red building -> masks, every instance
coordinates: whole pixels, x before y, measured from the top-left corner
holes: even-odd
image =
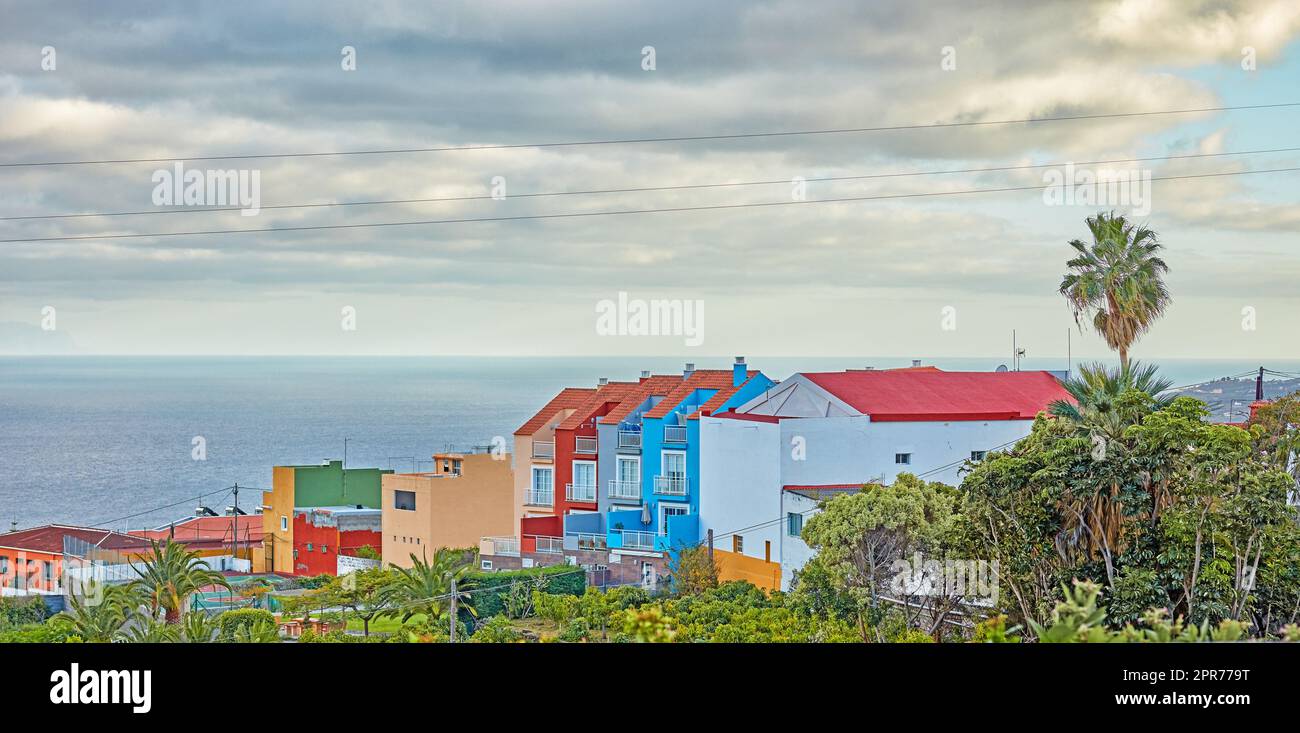
[[[295,508],[294,513],[293,535],[294,574],[310,576],[324,574],[335,575],[339,573],[339,555],[356,558],[363,547],[371,547],[377,554],[382,547],[382,509],[353,506],[311,507]]]

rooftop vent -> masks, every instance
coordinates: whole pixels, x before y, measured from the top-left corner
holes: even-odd
[[[695,363],[686,363],[685,367],[683,372],[684,376],[688,376],[692,374],[695,370]]]
[[[642,370],[640,374],[640,380],[646,380],[650,378],[651,374],[650,370]]]
[[[598,381],[598,386],[606,386],[609,381],[608,377],[600,377]]]
[[[912,362],[912,367],[919,367],[922,365],[922,361],[919,359],[913,359]]]

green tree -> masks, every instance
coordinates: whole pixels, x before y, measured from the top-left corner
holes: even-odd
[[[144,601],[132,586],[126,585],[113,585],[87,580],[81,593],[68,596],[64,609],[50,621],[65,627],[87,643],[107,643],[120,639],[127,621],[137,616],[137,610]]]
[[[700,545],[679,548],[670,559],[669,567],[674,592],[687,595],[700,593],[718,586],[718,568],[708,548]]]
[[[1130,347],[1163,313],[1172,301],[1163,279],[1169,268],[1158,255],[1162,247],[1155,232],[1143,226],[1128,222],[1125,217],[1102,212],[1086,220],[1092,239],[1090,244],[1077,239],[1069,242],[1077,255],[1066,263],[1070,272],[1063,277],[1059,290],[1069,303],[1078,324],[1085,315],[1090,316],[1093,327],[1112,349],[1118,351],[1122,365],[1128,365]]]
[[[321,589],[321,597],[317,599],[324,605],[347,608],[363,622],[363,635],[368,637],[370,624],[374,619],[388,613],[396,597],[385,589],[394,581],[394,572],[380,568],[369,568],[355,571],[346,575],[333,578],[328,584]]]
[[[417,614],[424,614],[430,619],[436,619],[444,615],[450,607],[452,581],[456,581],[459,607],[474,613],[470,597],[467,593],[470,584],[467,577],[473,568],[474,557],[472,553],[457,549],[442,548],[436,551],[431,562],[427,562],[411,553],[412,568],[394,568],[391,581],[386,585],[381,593],[382,602],[386,607],[383,615],[399,617],[404,623]]]
[[[162,542],[151,540],[152,552],[138,565],[132,562],[132,568],[139,577],[132,584],[145,594],[152,612],[156,615],[161,611],[167,624],[178,623],[190,596],[205,586],[218,586],[230,590],[230,585],[220,573],[209,569],[196,553],[188,550],[182,545],[169,539]]]
[[[1062,381],[1061,385],[1071,396],[1072,400],[1055,400],[1048,405],[1048,413],[1088,427],[1093,434],[1098,434],[1108,439],[1119,439],[1130,425],[1138,424],[1143,416],[1153,410],[1166,407],[1173,397],[1157,397],[1173,384],[1170,380],[1160,377],[1156,367],[1133,362],[1111,370],[1100,363],[1080,365],[1078,374]],[[1134,392],[1156,397],[1150,400],[1139,398]]]

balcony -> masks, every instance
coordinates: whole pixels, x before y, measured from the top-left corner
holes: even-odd
[[[570,483],[566,485],[566,497],[568,501],[593,503],[597,501],[595,484],[574,484]]]
[[[548,489],[544,490],[531,488],[526,490],[525,495],[524,504],[531,506],[538,506],[551,507],[554,503],[554,492]]]
[[[509,537],[482,537],[480,543],[480,554],[485,555],[508,556],[518,557],[520,554],[520,543],[517,538]]]
[[[628,500],[641,501],[641,487],[639,482],[612,480],[609,483],[609,498],[612,500]]]
[[[654,490],[656,494],[675,496],[687,496],[689,487],[689,480],[685,475],[679,474],[671,474],[666,476],[655,476],[654,481]]]
[[[664,427],[664,443],[687,443],[687,426],[673,426],[669,425]]]
[[[555,454],[555,445],[554,441],[534,441],[532,444],[532,458],[537,459],[553,459]]]
[[[536,552],[540,554],[563,554],[563,538],[550,536],[536,536]]]
[[[575,437],[575,453],[588,454],[596,454],[598,451],[598,442],[597,438],[589,437]]]
[[[607,539],[605,534],[590,533],[583,533],[569,533],[566,538],[573,538],[572,548],[582,551],[603,551],[608,549]]]
[[[611,530],[610,535],[620,538],[616,542],[621,549],[631,550],[654,551],[656,534],[652,532],[632,530]]]
[[[642,434],[638,431],[619,430],[618,435],[618,447],[621,449],[634,449],[639,450],[642,446]]]

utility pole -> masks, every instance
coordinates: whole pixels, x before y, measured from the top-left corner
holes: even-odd
[[[347,497],[346,490],[346,468],[347,454],[349,438],[345,437],[343,441],[344,446],[341,476],[341,482],[342,495],[345,501]]]
[[[707,532],[708,554],[710,562],[711,564],[714,560],[714,532],[712,528],[709,528]]]
[[[1256,381],[1255,398],[1256,401],[1260,401],[1264,399],[1264,388],[1263,384],[1264,380],[1264,367],[1260,365]]]
[[[450,643],[456,643],[456,633],[458,609],[457,604],[458,596],[456,579],[451,579],[450,626],[450,631],[449,633]]]
[[[237,547],[238,537],[238,527],[239,505],[238,503],[239,489],[237,482],[233,485],[233,494],[234,510],[232,513],[232,569],[234,569],[234,560],[238,560],[238,551]]]

